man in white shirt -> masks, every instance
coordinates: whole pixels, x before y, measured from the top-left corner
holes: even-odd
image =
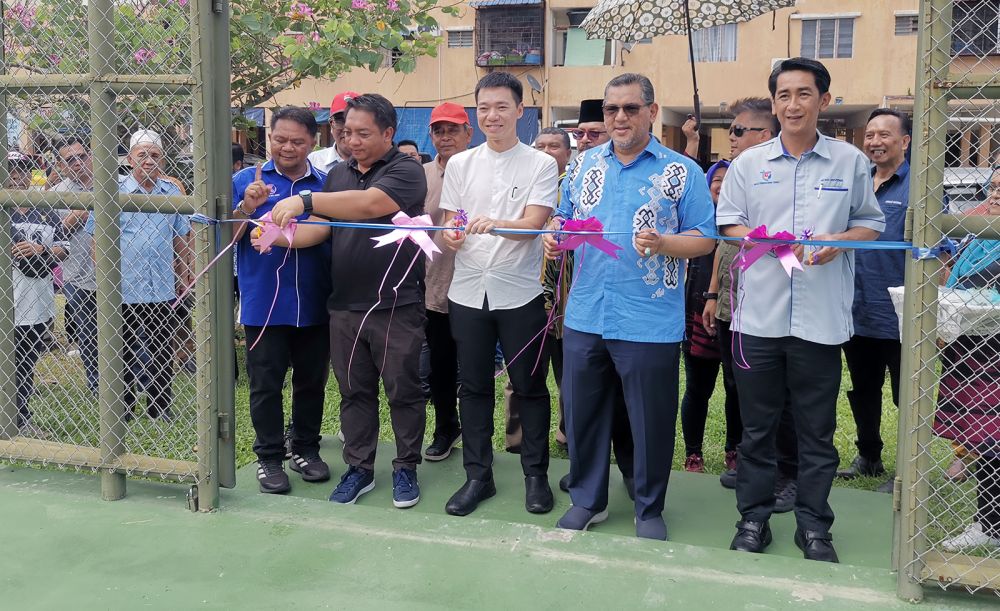
[[[456,214],[464,209],[469,218],[464,231],[443,231],[444,242],[456,252],[455,271],[448,295],[452,332],[456,340],[461,373],[460,412],[463,431],[463,457],[468,481],[449,500],[445,509],[451,515],[467,515],[476,509],[478,503],[496,494],[492,471],[493,412],[495,407],[494,352],[498,338],[506,359],[514,395],[520,402],[523,434],[521,453],[526,489],[526,509],[534,514],[551,511],[554,499],[546,477],[549,459],[548,438],[551,410],[547,383],[547,361],[541,340],[547,321],[538,271],[542,262],[542,246],[536,235],[511,234],[487,235],[497,229],[541,229],[557,203],[557,162],[550,156],[518,141],[516,128],[523,111],[521,82],[507,72],[492,72],[479,81],[475,91],[478,121],[487,143],[452,157],[445,175],[440,207],[446,211],[446,225],[459,226]]]
[[[346,91],[336,95],[331,104],[329,120],[330,124],[332,145],[324,149],[311,152],[307,157],[308,161],[318,170],[326,175],[338,163],[352,157],[343,136],[345,124],[345,120],[348,100],[359,96],[360,94],[350,91]]]

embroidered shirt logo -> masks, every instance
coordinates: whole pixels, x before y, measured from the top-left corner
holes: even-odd
[[[780,181],[774,179],[772,170],[767,169],[763,169],[759,171],[760,180],[754,183],[754,186],[763,185],[779,184]]]

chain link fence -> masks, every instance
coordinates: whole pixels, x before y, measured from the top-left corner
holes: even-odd
[[[923,585],[1000,595],[1000,292],[1000,105],[1000,5],[994,0],[922,0],[920,11],[920,38],[917,66],[910,207],[912,240],[927,256],[909,262],[906,286],[893,294],[903,322],[903,384],[900,414],[897,492],[896,567],[899,571],[899,594],[905,598],[920,599]],[[940,249],[944,238],[950,238],[955,247]]]
[[[222,228],[190,222],[193,212],[215,218],[226,207],[230,149],[228,141],[228,6],[194,0],[5,0],[2,4],[2,54],[0,58],[0,108],[5,116],[0,143],[6,163],[1,172],[4,204],[0,221],[9,228],[0,239],[0,265],[12,270],[0,277],[0,458],[101,472],[104,498],[122,498],[127,475],[195,483],[204,509],[215,506],[219,482],[230,485],[232,467],[219,468],[219,430],[231,429],[231,379],[217,374],[223,366],[232,372],[232,322],[225,314],[232,295],[230,260],[202,276],[190,292],[186,291],[225,239]]]

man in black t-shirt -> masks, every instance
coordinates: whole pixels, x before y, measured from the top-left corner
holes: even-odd
[[[373,239],[387,231],[333,227],[331,262],[333,288],[329,300],[331,361],[341,394],[341,426],[345,438],[344,459],[348,468],[329,500],[350,505],[375,486],[373,473],[379,430],[379,377],[385,386],[397,448],[393,477],[393,505],[408,508],[420,501],[415,468],[420,461],[425,425],[425,400],[419,380],[419,356],[424,338],[423,255],[411,240],[375,249]],[[305,211],[332,219],[388,224],[400,210],[410,216],[422,215],[426,189],[425,171],[417,161],[392,146],[397,124],[395,109],[387,99],[374,93],[348,99],[344,136],[353,158],[330,169],[323,193],[303,192],[276,203],[271,216],[282,227]]]

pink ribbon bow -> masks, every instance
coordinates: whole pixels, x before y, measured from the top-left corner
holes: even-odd
[[[381,247],[394,242],[398,244],[409,238],[425,253],[428,259],[433,260],[434,253],[442,253],[427,232],[421,229],[398,229],[383,235],[371,238],[376,242],[375,248]],[[402,227],[410,226],[425,227],[434,225],[428,214],[411,217],[400,210],[392,219],[393,224]]]
[[[293,242],[296,225],[294,218],[286,227],[282,228],[273,222],[270,211],[260,217],[257,221],[260,225],[261,229],[261,234],[255,238],[251,238],[251,243],[263,254],[268,252],[273,244],[282,234],[286,239],[290,246]]]
[[[622,249],[622,247],[608,240],[601,235],[604,229],[603,225],[596,217],[591,217],[581,220],[567,220],[563,227],[563,231],[585,231],[594,233],[587,235],[569,235],[555,247],[560,250],[574,250],[584,244],[589,244],[617,259],[618,257],[617,251]]]
[[[785,240],[795,240],[795,236],[788,231],[780,231],[773,235],[769,235],[765,225],[760,225],[751,231],[745,238],[748,244],[754,244],[749,250],[742,248],[738,261],[738,266],[741,271],[745,271],[766,254],[773,252],[790,278],[794,269],[803,270],[801,263],[795,255],[790,244],[766,243],[754,243],[753,240],[762,239]]]

